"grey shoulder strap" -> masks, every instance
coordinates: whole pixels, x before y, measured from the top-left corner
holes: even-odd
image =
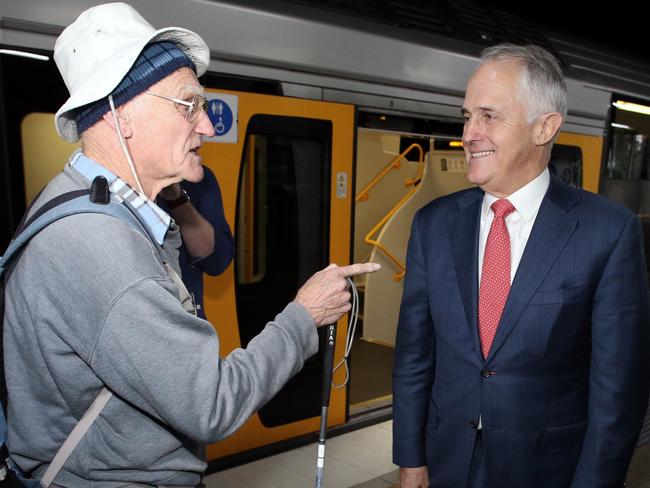
[[[164,262],[165,267],[168,275],[173,282],[176,286],[179,292],[179,296],[181,304],[184,310],[196,316],[197,315],[197,311],[193,296],[188,290],[182,279],[174,269],[168,263]]]
[[[59,449],[45,473],[41,481],[44,488],[48,488],[72,452],[76,447],[112,396],[112,394],[108,389],[104,387],[77,424]]]

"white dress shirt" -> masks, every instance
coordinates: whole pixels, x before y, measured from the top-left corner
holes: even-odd
[[[526,185],[507,197],[516,210],[507,216],[505,220],[510,240],[511,250],[511,269],[510,282],[512,283],[543,199],[550,183],[550,174],[547,167],[542,173]],[[485,191],[481,211],[478,262],[478,272],[479,284],[481,279],[483,258],[487,239],[494,216],[491,206],[498,198]],[[482,430],[482,420],[479,416],[477,430]]]
[[[511,252],[511,269],[510,282],[512,283],[543,199],[549,186],[550,174],[547,167],[542,173],[530,182],[506,198],[516,207],[514,212],[510,213],[505,220],[510,240]],[[498,198],[486,192],[483,199],[481,212],[479,241],[478,264],[479,284],[481,279],[483,258],[487,239],[494,215],[490,207]]]

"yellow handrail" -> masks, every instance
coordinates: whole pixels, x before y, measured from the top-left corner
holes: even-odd
[[[413,143],[405,150],[400,154],[381,171],[366,185],[356,197],[355,202],[366,201],[369,197],[368,192],[392,169],[398,169],[401,165],[401,160],[410,152],[415,148],[419,151],[419,156],[418,162],[423,164],[423,149],[419,144]],[[408,178],[405,183],[408,186],[416,184],[419,180]]]
[[[418,174],[415,178],[410,178],[406,180],[406,186],[413,186],[409,191],[369,232],[364,238],[365,242],[376,247],[384,253],[400,270],[393,275],[394,280],[399,281],[405,274],[405,265],[398,260],[393,254],[380,243],[372,238],[372,237],[406,202],[417,189],[416,184],[423,178],[424,168],[423,152],[420,144],[412,144],[406,151],[399,155],[397,159],[400,159],[415,146],[419,147],[420,154]],[[363,191],[367,191],[370,184]],[[393,163],[387,167],[390,168]]]

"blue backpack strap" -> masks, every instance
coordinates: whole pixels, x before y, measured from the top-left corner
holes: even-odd
[[[95,213],[113,216],[123,221],[146,236],[150,237],[144,226],[126,205],[114,202],[106,204],[97,204],[90,201],[87,192],[48,209],[29,219],[10,243],[5,253],[0,259],[0,277],[4,272],[13,258],[33,236],[52,223],[64,217],[81,213]]]

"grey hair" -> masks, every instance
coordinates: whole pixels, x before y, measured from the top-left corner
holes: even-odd
[[[547,50],[535,45],[527,45],[523,46],[504,43],[484,49],[481,54],[481,66],[489,61],[515,61],[521,63],[523,68],[520,80],[520,93],[528,103],[530,123],[540,115],[547,112],[559,112],[564,120],[567,113],[567,91],[561,67],[555,57]]]

